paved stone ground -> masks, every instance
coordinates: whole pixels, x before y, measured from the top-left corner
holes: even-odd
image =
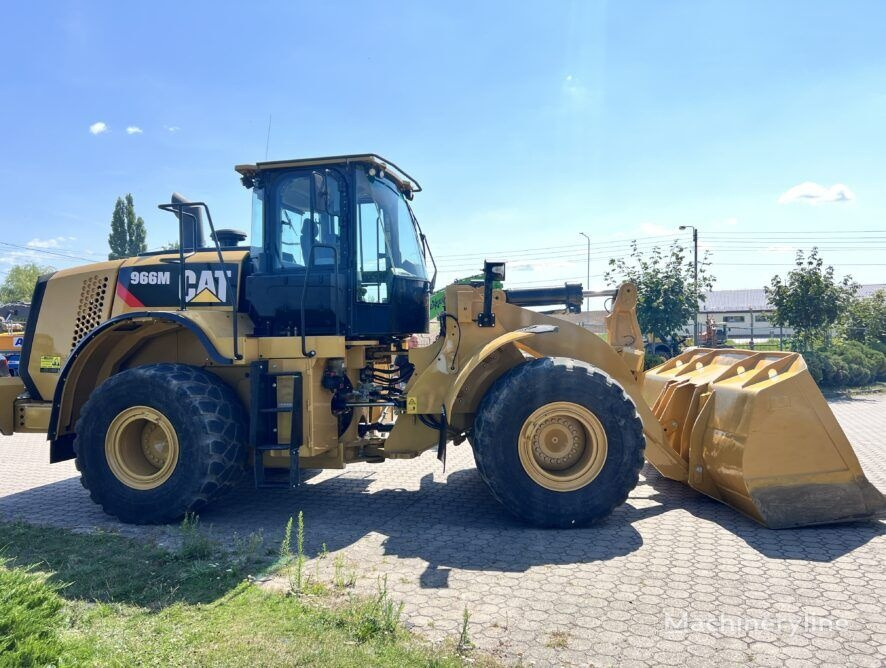
[[[549,531],[527,528],[512,520],[491,497],[475,471],[468,447],[451,448],[448,473],[444,476],[432,452],[414,461],[397,461],[317,474],[295,492],[257,491],[246,486],[201,515],[222,541],[262,528],[268,542],[278,541],[287,518],[301,509],[305,513],[309,551],[316,553],[323,542],[332,554],[319,564],[320,577],[330,578],[335,554],[340,552],[359,574],[357,588],[371,592],[384,574],[395,597],[405,602],[406,620],[433,638],[456,634],[465,606],[471,613],[470,636],[477,645],[511,663],[550,665],[847,665],[878,666],[886,664],[886,526],[883,522],[781,531],[765,530],[731,510],[659,475],[648,467],[628,502],[602,525],[583,530]],[[70,463],[48,466],[47,446],[40,435],[0,439],[0,516],[78,529],[112,527],[124,533],[170,539],[175,528],[137,528],[120,525],[91,504]],[[886,491],[886,396],[832,402],[832,408],[852,441],[871,482]]]

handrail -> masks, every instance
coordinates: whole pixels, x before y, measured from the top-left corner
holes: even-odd
[[[185,273],[184,232],[184,215],[193,218],[196,231],[197,219],[195,214],[189,211],[184,211],[184,207],[200,207],[205,211],[224,280],[226,281],[227,292],[231,297],[232,319],[233,360],[242,360],[243,358],[238,349],[238,320],[237,305],[238,297],[233,288],[230,277],[224,267],[224,260],[220,244],[217,237],[209,208],[205,202],[175,202],[157,205],[159,209],[178,214],[179,224],[180,287],[179,292],[180,310],[186,310],[184,298],[185,292]],[[195,247],[188,257],[194,255],[197,249]],[[195,242],[197,236],[195,232],[194,236]]]
[[[311,247],[308,257],[305,275],[305,279],[302,290],[300,308],[300,332],[302,354],[309,359],[317,355],[315,350],[308,351],[306,345],[305,320],[305,301],[311,270],[314,266],[315,252],[316,248],[326,248],[332,250],[334,261],[334,275],[336,279],[335,318],[335,334],[339,335],[339,298],[337,286],[339,271],[338,250],[335,245],[319,243],[311,244]]]

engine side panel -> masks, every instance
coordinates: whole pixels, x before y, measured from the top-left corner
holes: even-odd
[[[32,309],[26,336],[21,365],[25,385],[35,399],[52,400],[61,370],[74,349],[89,332],[107,320],[110,315],[113,302],[113,289],[120,261],[110,261],[83,267],[56,272],[44,283],[42,296]]]

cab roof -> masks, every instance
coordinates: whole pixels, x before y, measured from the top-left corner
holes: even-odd
[[[241,164],[235,166],[235,171],[244,176],[254,177],[258,172],[299,167],[308,167],[338,164],[362,163],[372,165],[382,171],[399,185],[401,189],[410,192],[421,192],[421,186],[415,179],[391,161],[387,160],[376,154],[369,153],[286,160],[260,162],[253,164]]]

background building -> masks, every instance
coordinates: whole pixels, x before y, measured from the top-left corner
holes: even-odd
[[[779,328],[771,323],[773,308],[766,298],[764,289],[716,290],[706,293],[706,300],[700,304],[698,319],[702,330],[709,317],[718,325],[725,326],[727,338],[734,339],[752,338],[759,339],[776,339],[782,336],[789,336],[794,332],[789,328]],[[861,286],[857,294],[860,298],[873,295],[877,290],[886,289],[886,284],[870,284]],[[691,336],[693,323],[688,323],[683,332]]]
[[[764,289],[715,290],[706,293],[706,299],[700,306],[698,318],[700,330],[703,334],[708,317],[712,319],[716,326],[725,328],[726,338],[736,340],[753,338],[757,340],[776,339],[793,335],[793,330],[787,327],[781,328],[772,324],[773,306],[767,301]],[[594,310],[573,314],[564,314],[556,316],[584,327],[598,334],[606,333],[605,322],[606,310]],[[869,297],[879,290],[886,289],[886,283],[862,285],[857,293],[858,297]],[[683,331],[684,335],[692,337],[693,323],[686,324]]]

